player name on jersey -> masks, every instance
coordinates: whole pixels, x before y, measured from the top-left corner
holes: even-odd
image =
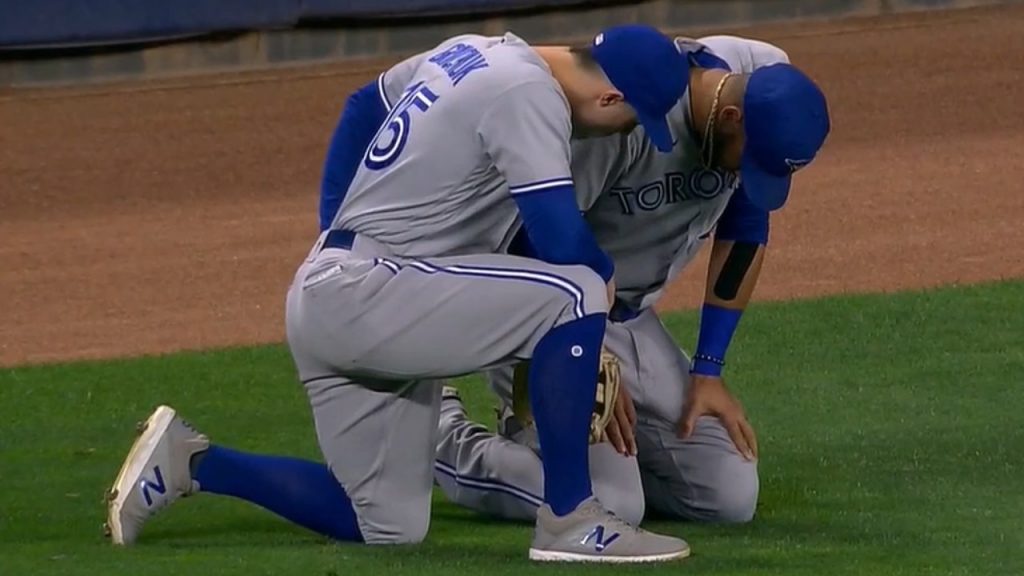
[[[489,67],[485,57],[473,46],[465,43],[459,43],[430,58],[430,62],[436,64],[443,69],[452,81],[453,86],[456,86],[473,71]]]

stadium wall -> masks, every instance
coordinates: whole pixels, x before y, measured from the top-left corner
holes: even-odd
[[[8,88],[161,77],[174,75],[258,69],[303,63],[399,56],[427,48],[445,37],[466,32],[497,34],[510,29],[533,43],[583,38],[611,23],[644,22],[675,31],[718,29],[778,21],[833,18],[1014,3],[1010,0],[654,0],[638,2],[603,0],[178,0],[167,2],[161,0],[0,0],[0,87]]]

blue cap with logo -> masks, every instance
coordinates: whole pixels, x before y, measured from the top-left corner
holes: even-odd
[[[674,144],[666,116],[687,90],[690,64],[688,58],[677,49],[673,40],[652,27],[644,25],[622,25],[606,29],[596,36],[591,47],[591,53],[610,81],[623,95],[626,102],[636,110],[638,119],[650,139],[659,150],[666,152],[671,150]]]
[[[775,64],[757,69],[749,78],[744,99],[744,121],[746,141],[740,170],[744,188],[752,201],[767,210],[776,210],[786,203],[793,173],[807,165],[814,159],[830,131],[830,120],[826,98],[817,85],[800,70],[790,64]]]

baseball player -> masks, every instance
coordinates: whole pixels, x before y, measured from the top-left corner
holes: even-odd
[[[544,458],[543,503],[538,509],[529,557],[535,560],[617,562],[665,561],[689,555],[685,541],[644,531],[610,513],[592,494],[588,458],[588,432],[609,305],[614,294],[613,263],[597,244],[578,209],[570,165],[570,136],[595,136],[627,132],[640,122],[658,149],[672,149],[667,115],[686,89],[690,63],[669,38],[644,25],[605,29],[583,52],[561,47],[531,47],[516,36],[459,36],[399,64],[383,76],[378,88],[387,114],[370,137],[338,211],[298,269],[285,303],[288,345],[310,400],[324,463],[244,453],[214,445],[165,406],[154,412],[129,454],[109,496],[108,524],[114,543],[131,544],[154,512],[182,496],[202,491],[242,498],[334,539],[379,544],[420,542],[427,533],[443,379],[529,360],[529,394]],[[532,259],[503,253],[520,227],[534,250]],[[407,78],[393,87],[388,77]]]
[[[663,516],[700,521],[739,523],[753,518],[758,495],[757,440],[740,404],[721,380],[727,349],[758,276],[768,236],[768,214],[785,202],[792,173],[812,161],[830,130],[825,98],[813,82],[789,64],[785,52],[764,42],[718,35],[694,42],[678,38],[677,45],[694,63],[687,92],[669,116],[675,146],[670,154],[661,154],[644,140],[642,127],[630,134],[573,143],[573,172],[587,219],[599,243],[616,263],[617,293],[606,334],[606,346],[619,359],[623,387],[618,414],[608,427],[609,441],[591,447],[590,461],[595,493],[604,504],[628,521],[639,523],[647,506]],[[492,515],[515,519],[532,518],[540,501],[543,473],[533,430],[516,417],[512,368],[491,370],[489,379],[500,399],[499,437],[468,419],[455,390],[445,389],[435,470],[437,482],[452,501]],[[696,354],[690,359],[679,349],[651,307],[666,286],[694,257],[713,230],[714,241]]]

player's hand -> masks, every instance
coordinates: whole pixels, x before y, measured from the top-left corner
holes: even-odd
[[[616,285],[614,278],[611,278],[606,285],[607,295],[609,310],[613,307],[615,303]]]
[[[625,456],[635,456],[637,452],[635,435],[636,423],[636,413],[633,401],[624,384],[619,387],[619,392],[612,418],[608,422],[605,431],[609,441],[617,452]]]
[[[717,417],[722,423],[739,452],[749,461],[758,458],[758,448],[755,433],[746,416],[742,406],[729,391],[720,377],[693,375],[687,395],[683,416],[679,424],[678,435],[685,439],[691,435],[700,416],[709,415]]]

